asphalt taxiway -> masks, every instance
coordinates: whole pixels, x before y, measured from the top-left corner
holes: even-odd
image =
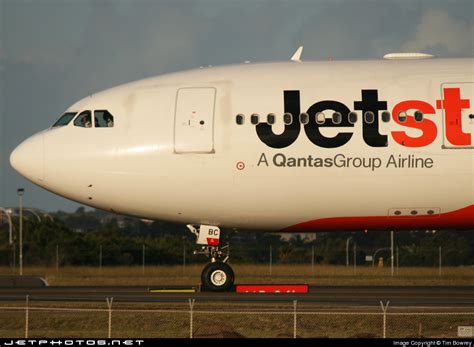
[[[337,306],[359,305],[364,306],[379,306],[381,301],[390,301],[390,305],[403,306],[472,307],[474,310],[474,286],[310,286],[308,294],[274,293],[242,293],[228,292],[220,293],[199,291],[199,286],[189,286],[169,287],[166,292],[150,292],[150,289],[167,288],[160,286],[153,287],[139,286],[50,286],[35,288],[0,288],[0,301],[24,301],[26,296],[29,295],[29,300],[44,301],[66,301],[70,302],[85,301],[103,301],[107,298],[114,298],[114,302],[182,302],[188,299],[194,299],[200,302],[250,302],[259,303],[282,302],[292,300]]]

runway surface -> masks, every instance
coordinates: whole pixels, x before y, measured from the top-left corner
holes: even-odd
[[[248,302],[261,303],[282,302],[294,300],[301,302],[339,306],[359,305],[366,306],[379,306],[381,301],[385,302],[389,300],[391,306],[425,306],[474,307],[474,286],[311,286],[308,294],[272,294],[268,293],[244,294],[232,292],[222,293],[203,292],[189,293],[149,293],[149,287],[139,286],[96,286],[92,287],[84,286],[80,287],[52,286],[40,288],[0,288],[0,301],[24,301],[27,294],[30,300],[43,301],[105,301],[105,298],[114,298],[114,302],[182,302],[188,299],[195,299],[200,302],[226,302],[243,303]],[[179,288],[190,288],[191,286],[182,286]]]

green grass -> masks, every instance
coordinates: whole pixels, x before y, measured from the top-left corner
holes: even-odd
[[[294,319],[292,304],[220,304],[207,302],[196,305],[193,315],[193,335],[216,333],[223,331],[233,331],[245,337],[293,337]],[[108,333],[108,311],[105,303],[75,302],[41,302],[35,301],[30,303],[28,333],[29,338],[49,338],[58,337],[81,338],[105,338]],[[190,329],[190,314],[187,302],[179,303],[117,303],[112,306],[112,338],[177,337],[189,337]],[[383,316],[381,310],[376,307],[366,308],[352,308],[341,311],[321,308],[313,304],[300,304],[298,310],[296,324],[298,337],[383,337]],[[454,311],[436,308],[426,309],[394,308],[388,312],[386,329],[387,337],[399,338],[428,337],[432,338],[457,337],[457,326],[473,325],[474,311],[468,308],[459,308]],[[20,338],[25,336],[25,310],[21,303],[0,303],[0,337]],[[19,310],[6,310],[6,306],[20,308]],[[37,308],[47,308],[46,312]],[[63,310],[51,310],[59,307]]]
[[[311,266],[302,264],[292,265],[281,264],[273,265],[270,273],[270,267],[266,265],[231,264],[236,275],[236,283],[307,283],[311,285],[434,285],[474,285],[474,266],[458,267],[443,267],[441,277],[436,267],[402,267],[392,278],[390,267],[382,267],[358,266],[355,273],[353,267],[316,265],[313,272]],[[24,274],[40,276],[46,279],[50,285],[64,286],[71,285],[127,285],[131,286],[140,285],[196,285],[200,283],[200,275],[203,265],[192,264],[185,267],[179,266],[146,266],[144,274],[141,266],[122,267],[103,267],[100,271],[99,267],[61,267],[58,272],[55,267],[24,267]],[[8,267],[0,267],[0,275],[12,275],[12,269]]]

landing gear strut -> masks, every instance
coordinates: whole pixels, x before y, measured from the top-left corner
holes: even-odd
[[[188,229],[197,236],[196,244],[202,245],[201,249],[194,252],[194,254],[203,254],[210,258],[210,263],[206,265],[201,274],[201,282],[203,290],[216,291],[227,291],[232,289],[234,282],[234,273],[231,267],[226,263],[229,258],[228,252],[223,252],[229,246],[219,247],[220,235],[220,230],[218,226],[201,225],[197,228],[192,225],[187,225]]]

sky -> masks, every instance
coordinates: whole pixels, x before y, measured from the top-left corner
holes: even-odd
[[[380,59],[384,54],[392,52],[425,52],[441,57],[474,57],[474,1],[470,0],[272,0],[145,0],[95,1],[91,0],[0,0],[0,206],[13,206],[18,204],[17,187],[25,187],[25,205],[51,211],[74,211],[79,205],[37,187],[25,180],[10,167],[8,159],[11,151],[25,138],[50,126],[65,109],[76,101],[95,92],[123,83],[164,73],[210,65],[214,66],[234,63],[288,60],[300,45],[304,45],[303,60],[352,59]]]

